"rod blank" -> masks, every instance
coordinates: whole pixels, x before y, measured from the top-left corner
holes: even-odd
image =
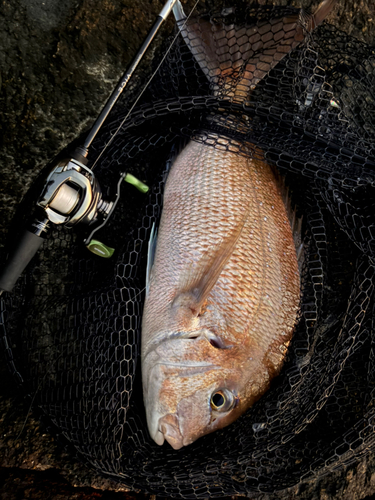
[[[168,16],[177,0],[169,0],[164,6],[147,37],[125,73],[122,77],[114,91],[111,95],[89,133],[83,145],[87,156],[87,151],[111,110],[126,86],[128,82],[145,53],[160,27],[163,22]]]

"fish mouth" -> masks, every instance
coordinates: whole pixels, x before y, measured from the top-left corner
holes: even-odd
[[[163,362],[165,361],[157,363],[159,365],[163,365],[179,367],[206,367],[217,368],[216,365],[214,365],[207,363],[202,362],[194,363],[169,362]]]
[[[156,363],[155,366],[166,366],[174,368],[179,368],[183,369],[184,373],[186,371],[191,371],[193,375],[193,373],[200,373],[206,371],[207,371],[207,369],[213,370],[214,368],[215,370],[220,369],[220,367],[216,365],[211,364],[202,362],[203,363],[187,363],[175,362],[177,363],[160,361],[161,362]]]
[[[164,413],[164,409],[160,407],[155,399],[155,395],[159,394],[161,389],[163,377],[177,377],[181,376],[189,378],[209,371],[221,369],[220,367],[204,361],[199,362],[195,361],[193,362],[161,361],[160,358],[156,360],[152,359],[153,365],[148,373],[143,375],[147,377],[147,392],[144,393],[148,428],[150,436],[157,445],[163,445],[166,440],[176,451],[189,443],[184,443],[184,439],[179,426],[178,416],[171,413]]]
[[[152,436],[156,444],[160,445],[160,446],[164,444],[165,438],[163,431],[157,430],[154,436]]]
[[[169,361],[164,361],[158,355],[158,359],[153,360],[153,365],[147,377],[150,383],[154,375],[158,370],[178,372],[179,376],[193,376],[208,371],[215,370],[219,370],[220,366],[211,363],[203,362],[191,362],[183,361],[185,362],[175,361],[177,362]]]
[[[163,444],[165,440],[171,445],[173,449],[178,450],[182,448],[185,444],[180,430],[177,416],[172,414],[168,414],[160,418],[158,424],[158,430],[154,438],[155,442],[158,444]]]

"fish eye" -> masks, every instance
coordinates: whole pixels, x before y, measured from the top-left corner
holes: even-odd
[[[236,400],[232,392],[226,389],[221,389],[212,393],[210,403],[211,407],[214,411],[225,412],[229,410],[233,407]]]

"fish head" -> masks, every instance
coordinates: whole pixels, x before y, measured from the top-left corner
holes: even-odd
[[[269,385],[269,377],[261,363],[256,363],[256,357],[249,358],[242,346],[215,347],[204,334],[193,338],[171,338],[162,342],[147,354],[142,365],[143,375],[144,397],[149,433],[155,442],[161,446],[165,440],[176,450],[192,443],[200,437],[222,428],[233,422],[263,394]]]

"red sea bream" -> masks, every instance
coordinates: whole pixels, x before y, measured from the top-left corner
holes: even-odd
[[[259,399],[269,387],[271,380],[280,372],[293,331],[299,307],[300,293],[300,279],[295,241],[285,202],[284,189],[267,162],[191,140],[178,155],[173,164],[165,186],[164,202],[153,263],[148,284],[142,324],[142,365],[144,400],[149,431],[155,442],[161,446],[166,439],[175,450],[194,442],[197,438],[230,424]],[[324,0],[314,16],[293,16],[241,27],[210,24],[206,21],[190,20],[182,30],[183,37],[211,84],[212,94],[216,95],[219,78],[224,88],[224,98],[239,101],[249,98],[252,88],[292,49],[304,38],[301,19],[307,32],[324,18],[333,5],[333,0]],[[242,43],[238,48],[219,40],[235,39],[227,34],[230,29]],[[262,33],[278,34],[264,37]]]

